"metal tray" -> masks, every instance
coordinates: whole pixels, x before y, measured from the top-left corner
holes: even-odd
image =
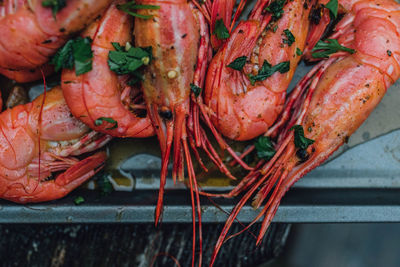
[[[397,105],[400,98],[400,82],[389,89],[382,102],[369,118],[341,149],[335,154],[329,162],[319,167],[298,182],[285,196],[274,219],[275,222],[391,222],[400,221],[400,129],[400,110]],[[0,223],[152,223],[154,219],[154,208],[156,204],[160,161],[156,154],[158,144],[156,139],[139,140],[139,139],[115,141],[110,147],[111,158],[108,169],[119,175],[128,176],[134,183],[134,190],[130,192],[115,192],[105,197],[100,197],[98,192],[86,189],[78,189],[65,198],[60,200],[41,204],[19,205],[0,200]],[[191,211],[189,195],[184,185],[175,186],[168,180],[165,198],[164,223],[180,222],[179,223],[191,222]],[[214,199],[224,211],[222,211],[207,199],[201,199],[204,223],[222,222],[226,219],[226,215],[237,201],[226,199]],[[226,179],[214,177],[214,186],[204,186],[208,190],[226,190],[230,188]],[[249,206],[245,206],[238,218],[241,222],[248,222],[258,213]],[[297,72],[293,83],[305,74],[308,68],[302,65]],[[82,205],[76,206],[73,201],[76,196],[82,196],[86,199]],[[32,98],[40,86],[30,92]]]

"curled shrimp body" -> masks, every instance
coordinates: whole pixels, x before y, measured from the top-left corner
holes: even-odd
[[[51,8],[43,7],[41,0],[5,0],[0,7],[0,73],[19,82],[26,82],[35,80],[41,77],[41,72],[37,69],[43,66],[44,72],[47,73],[51,72],[51,67],[44,66],[49,59],[67,40],[68,36],[84,28],[108,6],[112,2],[109,0],[101,0],[97,1],[89,0],[72,0],[66,1],[66,6],[53,15]]]
[[[105,153],[100,152],[80,160],[72,156],[92,151],[104,145],[110,138],[91,131],[90,129],[72,116],[65,102],[60,88],[56,87],[46,93],[45,100],[43,94],[32,102],[24,105],[19,105],[0,114],[0,198],[20,203],[48,201],[61,198],[95,174],[104,164],[106,157]],[[52,179],[54,173],[59,173]]]
[[[253,223],[263,217],[263,223],[256,243],[261,241],[286,191],[298,180],[307,173],[321,164],[348,139],[365,120],[382,99],[386,91],[400,76],[400,5],[392,0],[338,1],[346,14],[334,29],[334,33],[330,38],[338,40],[341,45],[355,50],[353,54],[339,52],[320,62],[304,78],[294,90],[295,95],[300,92],[301,97],[297,97],[291,116],[278,139],[277,151],[274,157],[257,170],[246,177],[241,183],[235,193],[246,190],[245,194],[233,210],[218,241],[214,251],[213,260],[226,237],[227,231],[243,205],[253,196],[253,206],[257,208],[266,203]],[[294,125],[303,128],[305,137],[315,141],[305,149],[297,147],[295,143],[295,132],[291,130]]]
[[[271,21],[271,13],[263,11],[270,1],[258,1],[248,20],[240,22],[226,42],[211,61],[206,79],[204,99],[211,111],[211,118],[215,126],[222,134],[231,139],[238,140],[248,140],[267,132],[268,128],[273,124],[283,109],[287,90],[301,56],[298,52],[304,49],[309,23],[308,17],[311,9],[311,2],[302,0],[287,1],[283,9],[283,16],[275,21]],[[273,66],[285,62],[290,65],[289,70],[274,73],[271,77],[260,81],[256,81],[252,84],[248,76],[257,74],[262,67],[265,61]],[[248,58],[243,70],[236,70],[227,66],[235,60],[243,56]],[[288,40],[284,33],[290,32],[294,38],[293,42]]]
[[[89,37],[93,40],[92,45],[93,57],[92,70],[87,73],[77,76],[74,70],[64,69],[62,73],[62,87],[66,101],[73,115],[78,118],[92,129],[117,137],[146,137],[154,135],[154,130],[151,121],[147,116],[141,117],[135,114],[135,106],[140,106],[142,110],[146,114],[146,107],[144,104],[139,90],[126,84],[128,78],[126,75],[120,76],[111,71],[107,62],[109,51],[113,50],[112,41],[124,45],[132,39],[132,32],[133,20],[129,15],[117,9],[117,3],[113,3],[102,17],[98,20],[92,23],[89,28],[82,33],[83,37]],[[105,121],[98,125],[95,123],[98,118],[109,118],[115,121],[116,125]]]

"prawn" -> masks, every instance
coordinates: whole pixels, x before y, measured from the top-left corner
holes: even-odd
[[[72,116],[64,99],[60,87],[56,87],[46,93],[46,98],[43,94],[32,102],[24,105],[19,105],[0,113],[0,198],[20,203],[49,201],[63,197],[91,177],[104,166],[107,155],[103,152],[99,152],[80,160],[74,157],[92,151],[106,144],[111,137],[94,132]]]
[[[118,10],[117,6],[122,1],[115,1],[108,9],[102,17],[94,22],[82,33],[82,37],[89,37],[93,40],[92,45],[93,56],[92,63],[92,70],[84,74],[76,75],[75,70],[63,69],[61,79],[61,84],[66,101],[71,110],[72,114],[94,130],[117,137],[148,137],[154,135],[154,130],[151,121],[146,114],[146,107],[143,102],[143,98],[139,89],[132,86],[127,85],[128,79],[128,75],[123,75],[119,76],[111,70],[108,64],[109,52],[114,50],[112,43],[116,43],[124,45],[130,41],[132,36],[133,21],[131,16],[122,11]]]
[[[301,57],[301,52],[305,46],[309,23],[309,17],[312,1],[297,0],[291,1],[277,0],[271,3],[265,0],[258,0],[248,20],[240,22],[229,38],[213,58],[210,64],[206,78],[204,101],[208,108],[211,120],[219,132],[232,140],[250,140],[266,132],[282,112],[286,96],[286,91]]]
[[[336,26],[333,33],[324,45],[314,46],[313,57],[317,58],[324,54],[327,58],[322,60],[301,80],[291,94],[287,102],[290,115],[278,137],[275,156],[268,162],[264,162],[255,170],[245,177],[234,191],[234,195],[244,191],[243,197],[233,209],[215,246],[211,262],[213,264],[219,250],[226,238],[231,225],[245,203],[254,195],[252,204],[256,209],[265,203],[259,214],[245,230],[264,216],[256,243],[260,243],[270,224],[286,191],[299,179],[322,163],[348,139],[365,120],[382,99],[387,89],[400,78],[400,5],[392,0],[344,0],[338,2],[345,14]],[[338,51],[331,51],[330,55],[322,51],[329,44],[342,48]],[[243,231],[230,236],[235,236]]]

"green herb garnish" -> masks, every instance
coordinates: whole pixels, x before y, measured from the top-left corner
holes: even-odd
[[[108,64],[110,69],[119,75],[132,74],[137,78],[141,80],[141,74],[138,73],[137,70],[144,65],[148,65],[152,58],[152,48],[150,47],[143,48],[137,47],[131,47],[128,49],[124,47],[117,43],[112,43],[112,44],[116,51],[110,51],[108,57]]]
[[[202,88],[194,84],[190,83],[190,87],[195,96],[197,97],[201,94]]]
[[[300,125],[295,125],[289,130],[294,130],[294,142],[296,147],[304,150],[308,148],[308,146],[309,146],[315,142],[314,140],[306,138],[304,135],[304,131],[302,126]]]
[[[92,63],[93,53],[91,49],[92,40],[88,37],[83,38],[78,36],[76,39],[70,40],[60,49],[57,52],[53,57],[50,62],[50,64],[54,64],[56,73],[63,68],[67,69],[71,69],[75,68],[76,75],[80,75],[89,72],[92,68]]]
[[[42,6],[47,8],[51,8],[52,10],[53,17],[55,18],[58,11],[59,11],[66,6],[66,0],[46,0],[42,1]]]
[[[229,31],[228,30],[224,24],[224,23],[222,19],[218,19],[216,22],[213,34],[216,35],[219,40],[226,39],[230,37]]]
[[[246,62],[247,58],[246,56],[242,56],[237,58],[228,65],[226,66],[235,70],[241,71],[243,68]]]
[[[97,176],[97,180],[96,181],[99,188],[102,196],[105,196],[110,194],[114,189],[108,177],[109,174],[108,174],[103,171]]]
[[[75,205],[79,205],[83,203],[84,201],[85,203],[85,199],[81,196],[79,196],[75,198],[74,201]]]
[[[302,49],[296,48],[296,55],[300,56],[304,54],[303,53],[301,50]]]
[[[118,128],[118,122],[111,118],[107,117],[101,117],[95,120],[95,125],[98,126],[102,125],[104,123],[102,122],[107,122],[113,124],[113,126],[105,129],[108,130],[112,130]]]
[[[338,0],[331,0],[325,5],[325,9],[326,8],[330,11],[331,15],[335,18],[337,18],[338,10]]]
[[[285,29],[283,32],[286,38],[287,39],[283,39],[283,43],[284,43],[288,44],[289,48],[295,41],[295,37],[294,36],[289,29]]]
[[[323,50],[325,51],[321,51],[313,53],[312,52],[312,57],[317,58],[328,58],[330,55],[335,53],[339,51],[343,51],[348,52],[351,54],[355,53],[355,50],[340,45],[336,39],[328,39],[327,42],[319,41],[318,42],[312,50],[313,52],[319,50]]]
[[[257,140],[255,144],[255,147],[257,152],[257,156],[262,159],[268,160],[272,158],[275,154],[276,152],[274,147],[269,137],[264,136],[260,136]]]
[[[272,13],[272,19],[277,20],[283,16],[284,10],[283,10],[286,0],[276,0],[273,2],[266,8],[265,9],[267,12]]]
[[[274,66],[271,65],[268,61],[264,60],[262,68],[259,71],[257,75],[255,75],[249,74],[248,77],[252,85],[254,85],[256,81],[262,81],[273,75],[276,72],[285,73],[289,71],[290,69],[290,61],[288,61],[282,62]]]
[[[156,10],[160,9],[160,6],[154,5],[136,5],[135,1],[132,1],[121,5],[117,5],[117,8],[122,11],[132,16],[144,19],[149,19],[153,17],[152,15],[144,15],[133,12],[135,11],[133,10],[144,9]]]

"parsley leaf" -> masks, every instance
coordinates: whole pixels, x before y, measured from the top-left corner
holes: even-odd
[[[144,15],[133,12],[133,10],[144,9],[156,10],[160,9],[160,6],[154,5],[136,5],[135,1],[132,1],[121,5],[117,5],[117,8],[122,11],[132,16],[144,19],[149,19],[153,17],[152,15]]]
[[[84,201],[85,203],[85,199],[81,196],[79,196],[75,198],[74,201],[75,205],[79,205],[83,203]]]
[[[302,126],[300,125],[295,125],[289,130],[294,130],[294,142],[296,147],[305,150],[309,146],[315,142],[314,140],[306,138],[304,135],[304,131]]]
[[[223,20],[222,19],[218,19],[216,22],[213,34],[216,35],[219,40],[224,39],[226,39],[230,37],[229,31],[228,30],[224,24]]]
[[[325,5],[325,9],[326,7],[330,12],[334,18],[337,18],[338,10],[338,0],[331,0]]]
[[[303,53],[301,50],[302,49],[296,48],[296,55],[300,56],[304,54]]]
[[[100,190],[102,196],[105,196],[110,194],[114,189],[114,188],[110,181],[108,177],[109,174],[105,173],[107,172],[102,171],[97,177],[96,183]]]
[[[74,41],[72,45],[73,57],[75,61],[75,71],[77,75],[79,75],[83,74],[92,70],[92,63],[93,53],[91,49],[91,45],[92,41],[90,38],[86,37],[87,38],[77,38],[75,42]]]
[[[117,43],[112,43],[116,51],[110,51],[108,57],[108,64],[110,69],[119,75],[132,74],[135,76],[136,80],[142,80],[141,75],[137,71],[141,66],[149,64],[152,58],[152,48],[150,47],[143,48],[137,47],[131,47],[127,49],[119,44]]]
[[[53,64],[55,67],[55,71],[57,72],[63,68],[70,69],[74,68],[74,60],[73,56],[72,47],[73,40],[69,40],[62,48],[57,51],[50,61],[50,64]]]
[[[348,52],[351,54],[355,53],[355,50],[340,45],[336,39],[328,39],[327,42],[319,41],[318,42],[312,50],[313,52],[319,50],[326,50],[324,51],[323,51],[312,53],[312,57],[317,58],[328,58],[329,56],[330,55],[335,53],[339,51],[343,51]]]
[[[273,2],[266,8],[265,9],[267,12],[272,13],[272,19],[277,20],[281,18],[284,12],[283,8],[285,4],[286,0],[276,0]]]
[[[246,62],[247,58],[246,56],[242,56],[237,58],[228,65],[226,66],[235,70],[241,71],[243,68]]]
[[[66,0],[45,0],[41,2],[43,7],[51,8],[52,10],[53,17],[55,18],[58,11],[59,11],[66,6]]]
[[[93,53],[91,49],[92,40],[88,37],[83,38],[78,36],[76,39],[70,40],[60,49],[57,52],[53,57],[50,62],[50,64],[54,64],[56,73],[62,68],[69,69],[73,69],[75,66],[75,71],[76,75],[80,75],[89,72],[92,68],[92,63]]]
[[[268,160],[272,158],[275,154],[276,152],[274,147],[269,137],[264,136],[260,136],[257,140],[255,144],[255,147],[257,152],[257,156],[262,159]]]
[[[254,85],[256,81],[262,81],[273,75],[274,73],[279,71],[281,74],[288,72],[290,69],[290,61],[281,62],[274,66],[273,66],[267,61],[265,59],[262,67],[259,71],[257,75],[255,75],[249,74],[248,77],[252,85]]]
[[[105,129],[108,130],[112,130],[118,128],[118,122],[111,118],[107,117],[101,117],[95,120],[95,125],[98,126],[102,125],[104,123],[102,122],[107,122],[112,124],[114,125],[108,128]]]
[[[191,83],[190,86],[191,89],[195,96],[197,97],[201,94],[202,88],[196,85]]]
[[[289,48],[295,41],[295,37],[294,36],[289,29],[286,29],[282,32],[285,34],[286,38],[287,39],[283,39],[283,43],[284,43],[288,44]]]

